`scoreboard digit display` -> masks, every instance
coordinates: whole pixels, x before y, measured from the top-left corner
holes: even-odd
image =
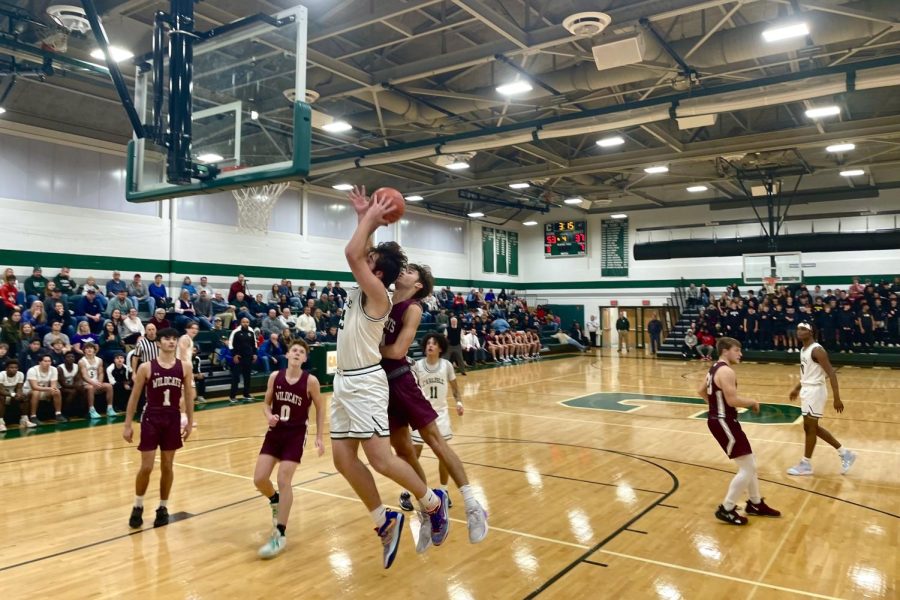
[[[558,221],[544,224],[544,258],[586,256],[586,221]]]

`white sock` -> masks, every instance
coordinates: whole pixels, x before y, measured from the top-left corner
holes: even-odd
[[[56,411],[55,414],[56,415],[58,416],[62,414],[61,411]]]
[[[808,458],[805,457],[801,458],[801,463],[806,464],[810,464],[811,462],[812,461]]]
[[[723,503],[723,507],[726,511],[730,511],[734,509],[736,505],[735,504],[731,502],[726,501]]]
[[[387,508],[383,504],[369,513],[375,525],[376,529],[380,529],[386,522],[386,516]]]
[[[144,498],[143,496],[135,496],[134,506],[139,508],[143,508],[143,504]]]
[[[843,447],[842,446],[836,449],[838,454],[842,457],[845,456],[848,451]]]
[[[448,484],[442,484],[441,483],[440,488],[443,492],[448,493]]]
[[[465,506],[467,510],[470,509],[475,508],[477,504],[477,499],[475,498],[474,491],[469,483],[465,485],[460,487],[459,490],[463,497]]]
[[[427,489],[426,494],[421,498],[417,498],[420,504],[427,513],[431,513],[439,508],[441,502],[439,498],[431,489]]]
[[[160,499],[160,505],[159,503],[160,508],[164,508],[167,507],[167,500]]]

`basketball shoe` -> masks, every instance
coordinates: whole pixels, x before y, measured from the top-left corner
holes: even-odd
[[[436,546],[440,546],[445,540],[449,532],[450,524],[448,510],[448,495],[442,490],[437,489],[432,491],[438,496],[441,505],[429,514],[432,528],[432,543]]]
[[[0,432],[6,432],[7,430],[7,428],[5,422],[3,418],[0,418]]]
[[[375,529],[383,545],[383,565],[385,569],[390,568],[396,556],[403,528],[405,518],[403,514],[393,511],[388,510],[386,513],[386,521],[381,527]]]
[[[117,414],[113,406],[108,404],[106,413],[108,417],[113,417],[117,416]]]
[[[733,525],[743,526],[747,524],[749,520],[745,517],[739,514],[736,507],[732,508],[730,511],[725,509],[723,505],[720,505],[715,513],[715,517],[720,520]]]
[[[88,415],[90,419],[94,420],[99,419],[103,418],[102,417],[99,413],[94,407],[90,407]]]
[[[399,507],[404,511],[411,512],[414,508],[414,507],[411,501],[411,496],[409,492],[405,491],[400,494],[399,501]]]
[[[282,535],[275,528],[269,541],[260,548],[258,552],[259,557],[265,559],[270,559],[275,557],[283,550],[286,545],[286,536]]]
[[[787,470],[787,474],[795,476],[809,476],[813,474],[813,469],[810,461],[806,460],[802,460],[796,465],[792,467]]]
[[[30,421],[27,416],[23,415],[20,418],[20,428],[33,428],[37,426],[34,422]]]
[[[129,520],[129,527],[133,529],[141,528],[143,521],[142,515],[143,513],[143,507],[134,506],[131,513]]]
[[[487,511],[477,501],[472,508],[466,510],[466,514],[469,537],[469,541],[473,544],[481,542],[486,536],[488,532]]]
[[[419,528],[418,537],[416,545],[416,552],[420,554],[424,553],[432,543],[432,535],[430,519],[428,514],[422,511],[417,511],[419,522]]]
[[[840,455],[842,467],[841,472],[842,474],[846,474],[850,469],[854,463],[857,457],[857,455],[851,451],[847,450],[843,453],[845,454]]]
[[[167,525],[169,522],[169,514],[166,507],[160,506],[156,511],[156,516],[154,520],[153,527],[161,527]]]
[[[65,416],[60,413],[55,415],[55,421],[58,423],[64,423],[68,422],[68,420]]]
[[[754,503],[748,499],[745,511],[747,515],[771,517],[781,517],[781,512],[770,507],[765,503],[764,498],[761,498],[759,503]]]

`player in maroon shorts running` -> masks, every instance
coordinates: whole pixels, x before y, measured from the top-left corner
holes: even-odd
[[[316,377],[301,369],[309,354],[309,347],[304,340],[293,341],[287,353],[288,367],[272,373],[269,378],[265,397],[264,412],[269,427],[259,454],[254,473],[254,482],[258,490],[269,499],[274,527],[271,538],[257,553],[263,558],[272,558],[278,555],[286,545],[285,531],[293,501],[292,479],[301,460],[306,439],[310,405],[315,405],[316,427],[315,445],[319,457],[324,454],[323,434],[324,424],[323,402],[320,393],[320,384]],[[272,472],[279,461],[277,492],[270,479]]]
[[[750,444],[737,419],[737,407],[746,407],[757,413],[761,410],[758,401],[738,397],[736,376],[731,366],[740,362],[742,354],[740,341],[729,337],[721,337],[717,342],[716,346],[719,359],[709,370],[704,382],[698,390],[698,394],[708,402],[708,428],[727,456],[737,464],[739,470],[730,484],[725,500],[715,513],[716,518],[732,525],[745,525],[749,520],[737,512],[736,506],[740,495],[749,490],[749,499],[746,505],[746,514],[757,516],[780,517],[781,513],[768,506],[761,497],[755,459]]]
[[[140,365],[135,375],[134,383],[126,410],[123,437],[130,444],[133,440],[133,419],[139,398],[146,387],[146,403],[141,421],[140,442],[137,449],[141,452],[141,465],[135,481],[136,498],[129,522],[131,528],[140,528],[143,523],[143,502],[155,461],[157,447],[161,454],[160,505],[156,512],[154,527],[168,525],[169,517],[167,503],[174,478],[173,467],[175,452],[190,435],[191,427],[185,427],[182,431],[180,404],[184,401],[188,422],[192,423],[195,392],[193,386],[191,362],[176,359],[174,355],[179,334],[174,328],[165,328],[158,333],[160,350],[158,358]]]
[[[422,480],[427,481],[412,443],[410,428],[416,430],[446,467],[464,498],[470,542],[477,543],[483,540],[488,531],[487,514],[474,495],[461,461],[442,435],[437,425],[437,413],[422,393],[407,357],[408,350],[415,337],[422,315],[420,300],[433,292],[433,278],[427,267],[410,263],[398,276],[392,298],[392,307],[385,325],[381,365],[386,373],[389,386],[388,416],[391,444],[398,456],[412,466]],[[427,526],[420,529],[417,551],[423,553],[432,542],[437,547],[444,542],[444,537],[432,536]],[[401,498],[401,508],[412,511],[413,507],[409,494],[405,491]],[[424,509],[420,505],[419,518],[422,523],[428,522]]]

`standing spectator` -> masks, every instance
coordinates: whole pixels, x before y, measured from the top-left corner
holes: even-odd
[[[169,298],[165,285],[163,283],[163,278],[161,274],[156,274],[154,277],[154,282],[148,286],[148,294],[153,298],[154,304],[157,307],[166,308],[171,305],[171,298]]]
[[[253,363],[256,359],[257,349],[257,339],[254,333],[250,328],[250,320],[247,316],[240,318],[240,326],[233,330],[228,340],[227,346],[232,357],[230,401],[233,405],[238,403],[237,394],[238,382],[243,377],[243,401],[252,401],[250,394],[251,376]]]
[[[459,319],[455,316],[450,318],[447,330],[448,345],[448,349],[444,357],[455,364],[463,376],[467,375],[466,370],[466,365],[461,344],[461,334],[462,328]]]
[[[585,323],[585,329],[589,335],[591,347],[597,347],[597,336],[599,329],[599,323],[595,315],[591,315],[589,321]]]
[[[659,349],[661,340],[661,335],[663,328],[662,322],[658,318],[657,313],[653,313],[651,319],[647,324],[647,329],[650,339],[650,350],[653,355],[656,355]]]
[[[628,335],[630,328],[630,324],[625,311],[621,311],[619,319],[616,320],[615,326],[618,336],[618,352],[622,352],[624,350],[627,354],[628,348]]]
[[[48,280],[42,276],[42,270],[40,266],[34,266],[32,275],[25,280],[24,285],[24,289],[26,296],[26,303],[30,305],[37,300],[44,300]]]
[[[154,297],[150,295],[149,291],[142,281],[140,274],[135,274],[132,281],[128,284],[127,293],[135,308],[140,309],[140,302],[144,302],[147,306],[148,311],[151,315],[154,313],[156,303]]]
[[[745,337],[747,349],[759,349],[759,323],[760,319],[753,305],[749,305],[743,319],[743,329]]]
[[[123,288],[117,291],[114,297],[109,300],[105,312],[107,315],[111,315],[114,310],[119,310],[123,315],[128,314],[129,310],[133,308],[137,308],[127,296],[127,290]]]
[[[199,349],[197,345],[192,345],[192,357],[191,361],[192,365],[192,369],[194,376],[194,383],[197,394],[194,402],[205,402],[206,382],[205,380],[206,376],[201,370],[201,362],[199,354]]]
[[[116,270],[112,274],[112,279],[108,280],[105,285],[106,291],[106,297],[110,299],[117,295],[121,291],[127,293],[127,285],[121,278],[120,272]]]
[[[231,284],[228,295],[227,299],[229,303],[233,301],[237,296],[238,292],[246,296],[247,292],[247,288],[244,275],[239,273],[237,280]]]

